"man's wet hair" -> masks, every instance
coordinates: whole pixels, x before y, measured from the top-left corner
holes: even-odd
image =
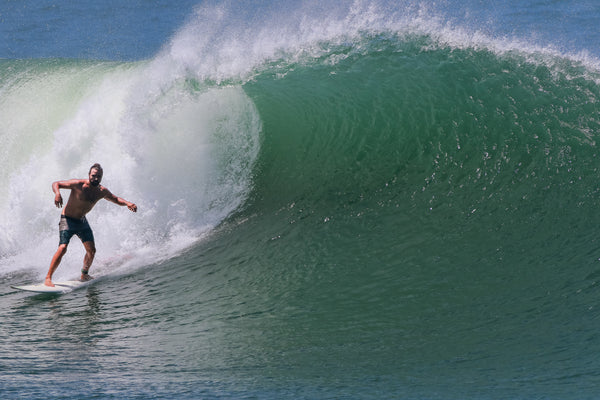
[[[89,171],[88,174],[89,175],[93,169],[97,169],[101,174],[103,174],[103,170],[100,164],[98,163],[96,163],[91,166]]]

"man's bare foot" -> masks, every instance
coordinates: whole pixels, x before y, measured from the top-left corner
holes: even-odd
[[[81,274],[81,276],[80,281],[84,282],[94,279],[94,277],[90,275],[86,274]]]
[[[52,282],[50,278],[46,278],[44,284],[45,286],[54,287],[55,287],[55,286]]]

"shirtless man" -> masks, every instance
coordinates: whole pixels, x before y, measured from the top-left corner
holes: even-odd
[[[71,238],[75,233],[81,239],[86,251],[81,272],[81,280],[86,281],[93,278],[88,274],[96,252],[93,234],[85,216],[95,205],[101,199],[105,199],[121,206],[126,206],[133,212],[137,211],[136,205],[114,195],[106,188],[100,185],[103,173],[102,167],[98,164],[94,164],[90,169],[88,179],[76,179],[53,182],[52,189],[55,194],[55,203],[58,208],[62,208],[63,200],[59,189],[71,189],[70,195],[66,205],[62,211],[59,226],[60,239],[58,249],[52,259],[48,273],[45,280],[45,286],[53,286],[52,277],[66,251]]]

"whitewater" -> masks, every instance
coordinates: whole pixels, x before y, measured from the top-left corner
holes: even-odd
[[[258,1],[250,3],[192,2],[101,6],[91,16],[80,11],[85,4],[47,7],[31,1],[21,9],[9,2],[0,8],[0,20],[9,21],[0,57],[0,296],[3,307],[0,329],[0,392],[3,398],[227,398],[594,399],[598,392],[597,338],[598,225],[599,39],[595,32],[600,12],[592,2],[531,2],[491,6],[478,2],[360,1],[335,3]],[[88,215],[98,250],[92,271],[98,280],[88,288],[60,296],[30,295],[14,291],[10,285],[42,281],[58,242],[58,216],[50,183],[58,179],[83,178],[95,161],[104,165],[103,183],[114,193],[139,205],[135,214],[104,201]],[[75,237],[54,279],[73,279],[81,267],[84,249]],[[146,31],[133,35],[135,28],[124,21],[139,21]],[[60,31],[74,40],[50,44]],[[62,21],[61,28],[45,29],[54,20]]]

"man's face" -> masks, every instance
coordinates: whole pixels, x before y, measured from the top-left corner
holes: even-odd
[[[92,169],[90,172],[89,177],[89,181],[92,186],[97,186],[100,184],[102,177],[102,172],[97,169]]]

